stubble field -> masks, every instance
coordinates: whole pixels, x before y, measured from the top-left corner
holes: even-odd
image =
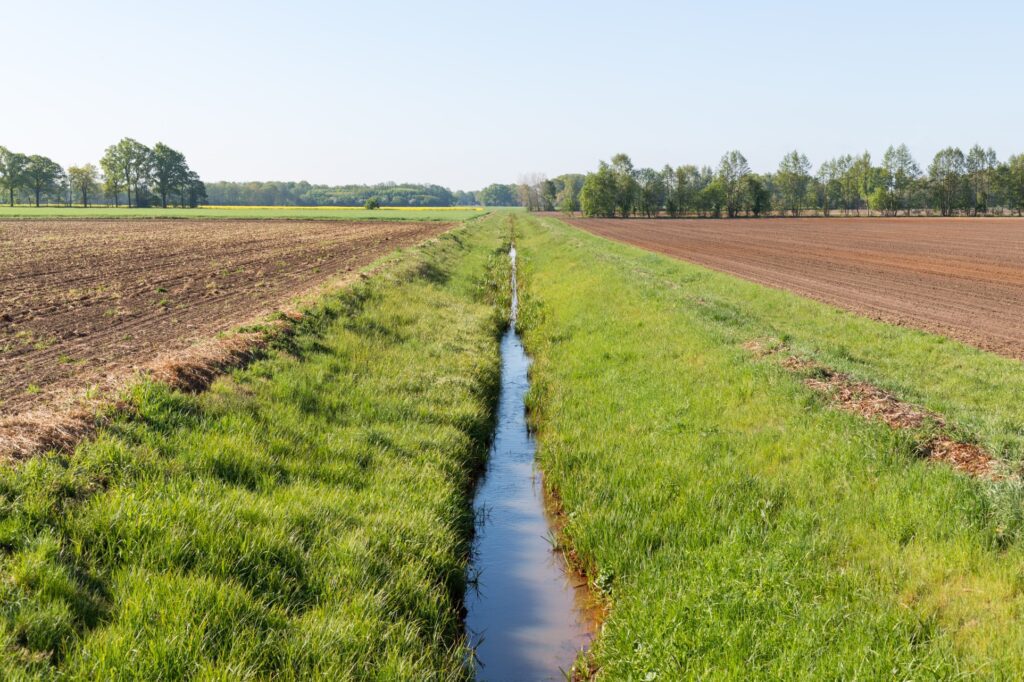
[[[0,377],[0,415],[13,413],[81,388],[170,351],[174,351],[263,314],[322,282],[368,264],[387,251],[421,242],[448,229],[451,223],[402,221],[393,223],[341,221],[22,221],[0,222]]]
[[[569,221],[595,234],[680,258],[777,288],[785,289],[885,321],[940,333],[993,352],[1024,360],[1024,220],[1011,218],[879,219],[771,219],[723,220],[626,220],[586,219]]]

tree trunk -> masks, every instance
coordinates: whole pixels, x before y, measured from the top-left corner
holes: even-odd
[[[36,208],[39,208],[40,204],[40,191],[38,187],[34,190],[35,196],[35,204]]]

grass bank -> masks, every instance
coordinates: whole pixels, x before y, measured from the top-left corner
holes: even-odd
[[[553,219],[516,216],[522,292],[521,327],[534,362],[529,403],[539,437],[538,456],[548,483],[558,490],[567,515],[566,535],[591,579],[613,605],[592,659],[604,679],[923,679],[974,675],[1018,679],[1024,672],[1024,548],[1020,484],[980,481],[918,458],[919,433],[901,432],[833,408],[791,372],[742,348],[751,339],[784,340],[793,354],[809,356],[946,416],[964,437],[980,441],[1012,468],[1019,465],[1024,421],[1018,397],[1024,386],[1021,364],[930,335],[866,320],[793,295],[589,235]]]
[[[251,365],[215,382],[207,393],[189,396],[152,383],[138,387],[130,398],[130,411],[70,456],[48,455],[0,471],[0,677],[96,679],[460,679],[467,676],[459,611],[472,526],[471,483],[486,454],[499,375],[497,339],[507,301],[507,223],[490,216],[396,257],[379,275],[323,300],[304,317],[296,332]]]
[[[365,220],[397,221],[402,220],[459,221],[481,216],[487,209],[468,207],[436,208],[384,208],[373,210],[345,207],[239,207],[216,206],[191,209],[163,208],[66,207],[0,206],[0,219],[230,219],[249,220],[272,219],[311,220]]]

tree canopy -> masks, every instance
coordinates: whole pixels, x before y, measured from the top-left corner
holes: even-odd
[[[249,182],[214,182],[207,185],[210,205],[295,206],[363,206],[369,199],[376,199],[382,207],[436,207],[457,205],[455,193],[440,185],[403,184],[390,182],[371,185],[315,185],[302,181],[253,181]],[[466,205],[466,192],[459,197],[462,205]],[[470,197],[474,204],[477,197]]]
[[[0,147],[0,186],[9,205],[27,201],[39,206],[44,202],[71,206],[78,198],[83,206],[89,206],[101,191],[117,207],[123,197],[125,205],[142,207],[158,204],[165,207],[172,204],[184,207],[194,207],[206,202],[206,189],[201,179],[188,165],[184,154],[158,142],[152,149],[134,139],[125,138],[106,149],[98,167],[91,163],[70,166],[66,170],[54,160],[38,154],[26,155]]]
[[[891,216],[933,212],[945,216],[1024,212],[1024,155],[1012,156],[1003,164],[992,149],[975,145],[966,154],[955,146],[938,151],[925,174],[905,144],[889,146],[877,166],[869,153],[839,156],[822,162],[816,172],[807,156],[796,150],[785,154],[774,173],[754,174],[742,152],[733,149],[722,156],[717,169],[666,165],[662,169],[636,168],[628,155],[619,153],[582,178],[578,207],[586,215],[598,217],[667,216],[732,217],[745,216],[823,214],[872,212]],[[544,184],[538,183],[536,192],[543,197]]]
[[[8,194],[10,206],[14,205],[16,192],[25,185],[27,178],[26,173],[29,157],[20,153],[13,152],[4,147],[0,146],[0,189],[5,190]]]
[[[80,197],[83,207],[89,207],[90,197],[95,195],[99,187],[99,170],[94,164],[85,164],[82,166],[70,166],[67,171],[72,193]]]

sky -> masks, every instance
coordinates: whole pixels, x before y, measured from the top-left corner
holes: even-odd
[[[907,143],[923,167],[943,146],[992,146],[1002,158],[1024,151],[1024,57],[1018,32],[1024,24],[1024,4],[1007,0],[810,2],[795,1],[565,2],[330,2],[326,0],[155,2],[37,0],[3,4],[3,52],[7,57],[0,117],[0,144],[20,152],[45,154],[66,165],[97,161],[105,147],[125,136],[179,148],[205,180],[305,180],[316,183],[430,182],[469,190],[534,174],[585,172],[619,151],[629,153],[637,166],[714,165],[725,151],[739,148],[756,171],[774,170],[784,153],[797,148],[816,164],[835,155],[868,151],[879,157],[889,144]]]

